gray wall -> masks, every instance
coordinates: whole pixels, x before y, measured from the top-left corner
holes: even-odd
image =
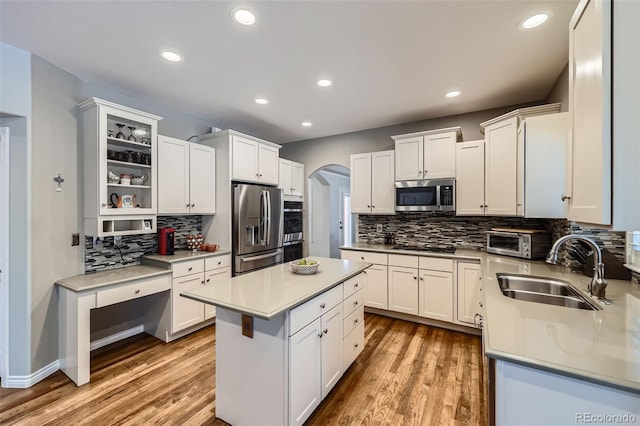
[[[24,143],[11,153],[12,180],[24,184],[25,190],[17,192],[12,185],[11,214],[11,228],[21,237],[11,239],[11,310],[10,375],[28,375],[58,359],[58,344],[57,301],[54,283],[57,279],[84,272],[82,245],[71,248],[71,233],[82,233],[82,190],[81,124],[77,104],[89,97],[97,97],[164,117],[158,127],[159,133],[183,139],[207,132],[215,125],[173,109],[119,93],[98,85],[84,82],[43,60],[26,52],[2,45],[2,97],[1,112],[30,117],[32,121],[24,123]],[[92,314],[92,336],[104,336],[142,323],[141,316],[125,322],[115,329],[111,319],[141,311],[134,306],[123,304],[121,308],[115,307],[109,311]],[[56,193],[52,179],[59,171],[65,179],[62,192]],[[12,134],[11,145],[20,141],[18,132]],[[27,200],[14,200],[13,194],[19,194]],[[19,120],[5,117],[2,122]],[[17,159],[14,163],[14,155],[22,155]]]
[[[565,112],[569,110],[569,74],[568,63],[560,74],[547,96],[547,102],[552,103],[561,103],[561,112]]]
[[[9,295],[8,299],[9,317],[9,342],[8,353],[10,365],[6,375],[25,375],[30,373],[30,301],[29,297],[30,267],[30,225],[29,221],[30,183],[30,165],[31,137],[30,133],[31,113],[31,59],[29,53],[0,43],[0,121],[0,125],[10,127],[10,169],[9,254]]]

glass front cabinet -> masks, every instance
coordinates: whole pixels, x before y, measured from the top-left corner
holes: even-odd
[[[84,159],[84,222],[85,234],[99,237],[148,233],[156,232],[157,195],[157,124],[161,117],[132,109],[96,98],[91,98],[79,105],[83,115]]]

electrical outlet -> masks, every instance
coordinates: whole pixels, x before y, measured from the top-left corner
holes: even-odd
[[[122,236],[120,235],[116,235],[115,237],[114,235],[114,240],[113,242],[114,246],[119,247],[121,247],[123,243],[122,242]]]
[[[72,241],[71,246],[78,246],[80,238],[79,233],[73,233],[72,236]]]
[[[381,224],[377,224],[376,227],[376,232],[383,232],[383,225]]]
[[[97,250],[99,250],[103,249],[103,239],[102,239],[98,237],[93,237],[93,248]]]

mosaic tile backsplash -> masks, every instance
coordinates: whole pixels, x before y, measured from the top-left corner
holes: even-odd
[[[625,232],[613,232],[603,229],[579,226],[566,220],[528,219],[513,217],[468,217],[456,216],[452,213],[415,213],[399,213],[393,216],[359,215],[358,230],[358,241],[374,243],[383,243],[387,233],[393,234],[396,244],[421,246],[434,245],[453,245],[459,248],[486,250],[486,231],[496,227],[511,228],[544,229],[549,231],[553,240],[568,234],[580,234],[593,238],[601,248],[607,248],[619,261],[624,262]],[[583,265],[569,254],[569,250],[561,249],[559,253],[559,264],[573,271],[580,271]],[[378,233],[375,227],[382,223],[383,231]]]
[[[93,237],[85,237],[85,273],[117,268],[140,263],[139,258],[145,254],[157,252],[157,233],[145,234],[122,236],[122,248],[118,249],[113,244],[114,237],[108,237],[101,239],[102,247],[93,245]],[[179,249],[186,249],[186,234],[197,234],[202,232],[202,216],[157,216],[157,228],[171,227],[175,228],[175,246]]]

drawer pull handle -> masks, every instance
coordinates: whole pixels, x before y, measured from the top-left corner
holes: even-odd
[[[358,318],[354,319],[354,324],[357,324],[358,323],[358,319],[356,319]]]
[[[221,265],[222,262],[220,261],[218,261],[218,265]]]
[[[188,271],[190,271],[194,268],[192,267],[190,267],[189,266]]]
[[[355,343],[354,346],[354,348],[358,348],[358,343]]]
[[[324,334],[327,334],[328,333],[328,329],[325,328],[323,331]]]
[[[140,289],[136,289],[135,292],[135,294],[139,294],[140,293]]]
[[[358,287],[358,283],[356,283],[355,285],[354,283],[354,288],[357,288]]]
[[[324,309],[326,305],[324,304],[326,303],[321,303],[320,305],[321,309]]]
[[[361,260],[364,260],[364,256],[361,256]]]

